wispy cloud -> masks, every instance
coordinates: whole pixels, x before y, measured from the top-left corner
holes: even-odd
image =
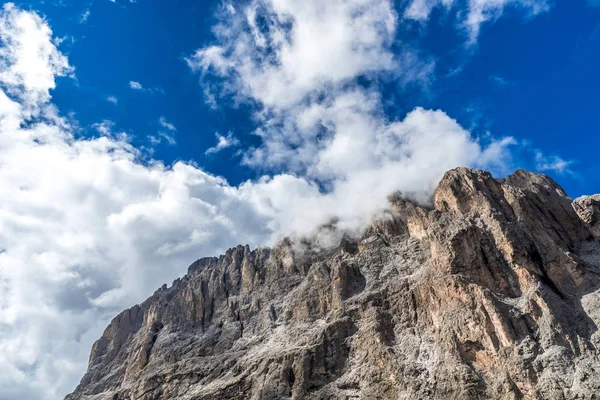
[[[216,145],[207,149],[205,153],[207,155],[211,154],[215,154],[227,148],[232,147],[238,146],[241,142],[235,137],[234,137],[232,132],[228,132],[226,136],[221,135],[217,133],[215,134],[217,141]]]
[[[151,144],[156,145],[161,143],[165,140],[170,146],[176,145],[176,140],[174,136],[177,131],[177,128],[163,116],[160,116],[158,123],[160,128],[156,135],[149,135],[148,138]]]
[[[481,28],[484,24],[493,22],[500,18],[507,8],[514,8],[519,10],[527,17],[534,16],[548,11],[552,4],[552,0],[467,0],[463,1],[453,0],[412,0],[408,5],[404,13],[404,18],[420,21],[424,23],[428,21],[434,8],[440,7],[446,10],[446,12],[455,11],[458,21],[458,28],[464,31],[467,37],[467,44],[472,45],[476,44]]]
[[[163,140],[167,142],[170,146],[173,146],[177,144],[177,143],[174,137],[170,134],[163,131],[159,131],[156,135],[150,135],[148,136],[148,140],[152,145],[156,145],[160,144],[164,141]]]
[[[426,21],[429,17],[433,9],[438,6],[443,6],[448,10],[454,5],[454,0],[412,0],[407,7],[404,12],[404,17],[410,19],[422,21]]]
[[[118,98],[114,96],[109,96],[105,99],[109,102],[115,105],[117,105],[118,101]]]
[[[556,156],[546,156],[540,151],[536,151],[535,156],[536,165],[536,169],[541,172],[553,171],[560,174],[571,173],[569,168],[574,162],[565,160],[560,157]]]
[[[157,87],[147,88],[143,86],[140,82],[136,81],[129,81],[129,87],[134,90],[137,91],[147,92],[152,93],[156,93],[165,94],[164,90],[161,88]]]
[[[92,126],[96,131],[102,135],[107,136],[111,136],[112,129],[114,128],[115,124],[113,121],[109,120],[103,120],[103,121],[93,124]]]
[[[163,116],[162,115],[159,119],[159,123],[161,127],[168,129],[170,131],[177,131],[176,127],[171,123]]]
[[[82,23],[80,24],[86,23],[91,15],[91,11],[89,7],[81,14],[79,22]]]
[[[511,81],[507,79],[497,75],[493,75],[489,77],[490,81],[499,87],[509,87],[514,86],[514,82]]]

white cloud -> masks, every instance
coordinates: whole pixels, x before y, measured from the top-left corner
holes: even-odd
[[[497,20],[503,13],[506,7],[515,7],[525,12],[526,16],[534,16],[550,9],[550,5],[549,0],[469,0],[469,10],[464,24],[469,34],[469,43],[475,43],[478,37],[482,25],[487,22]]]
[[[129,87],[134,90],[144,92],[148,92],[152,94],[156,93],[165,94],[165,92],[162,88],[158,87],[148,88],[143,86],[140,82],[134,81],[130,81],[129,83]]]
[[[6,5],[0,15],[0,62],[3,67],[0,76],[0,200],[0,213],[0,350],[0,399],[57,399],[73,389],[85,370],[91,345],[117,311],[143,299],[161,284],[183,274],[187,265],[198,256],[220,253],[233,243],[248,243],[254,246],[268,241],[273,233],[265,227],[270,220],[248,200],[249,194],[189,164],[181,163],[168,167],[156,162],[146,165],[139,163],[140,152],[129,144],[125,135],[113,132],[114,124],[106,120],[93,126],[101,135],[94,139],[76,139],[69,121],[60,117],[50,100],[50,90],[55,87],[55,77],[70,73],[69,64],[52,43],[51,32],[46,23],[35,14]],[[249,183],[247,191],[251,193],[253,185]]]
[[[206,47],[199,50],[187,60],[192,69],[202,71],[211,70],[234,81],[235,89],[244,88],[243,95],[256,99],[266,106],[291,106],[314,91],[328,86],[341,84],[362,74],[370,74],[395,68],[394,57],[389,47],[395,36],[397,16],[390,1],[369,0],[327,1],[310,0],[301,2],[290,0],[263,1],[255,0],[240,13],[225,13],[229,18],[215,28],[219,41],[218,45]],[[258,30],[256,20],[260,15],[269,28]],[[304,62],[301,66],[297,64],[298,59]],[[229,73],[236,74],[230,78]],[[272,51],[265,51],[267,47]]]
[[[138,82],[136,81],[130,81],[129,83],[129,87],[134,90],[144,90],[143,86]]]
[[[543,172],[552,171],[561,174],[570,173],[569,168],[574,162],[565,160],[560,157],[556,156],[545,156],[542,152],[538,150],[535,154],[536,168],[538,171]]]
[[[177,144],[175,137],[171,134],[167,132],[163,131],[159,131],[156,135],[149,135],[147,140],[151,143],[150,144],[154,146],[160,144],[164,141],[166,141],[168,145],[173,146]]]
[[[444,6],[446,9],[450,9],[454,3],[454,0],[413,0],[408,6],[405,10],[404,15],[405,18],[421,21],[426,21],[434,8],[440,5]]]
[[[28,14],[21,14],[13,3],[8,3],[3,6],[0,21],[0,39],[3,45],[0,49],[0,80],[7,89],[7,94],[11,96],[18,96],[23,103],[29,107],[34,107],[50,98],[49,91],[55,87],[54,77],[71,74],[73,70],[68,64],[67,58],[57,51],[52,41],[51,31],[41,18]],[[35,113],[35,109],[20,110],[24,113]],[[44,63],[47,67],[42,69],[37,67],[40,63]]]
[[[511,155],[510,148],[514,146],[518,146],[520,144],[512,137],[505,137],[499,140],[491,138],[491,142],[487,146],[480,156],[476,165],[476,167],[491,169],[501,174],[509,173],[513,164]]]
[[[404,13],[405,18],[416,20],[424,22],[428,20],[433,9],[439,6],[443,7],[448,11],[455,8],[460,27],[466,31],[468,44],[476,44],[482,25],[488,22],[493,22],[500,18],[506,9],[511,7],[518,9],[524,13],[526,17],[531,17],[547,11],[551,8],[551,0],[412,0],[409,4]]]
[[[425,202],[445,171],[459,165],[468,165],[494,168],[501,160],[494,159],[491,154],[502,155],[513,141],[507,140],[497,142],[492,146],[483,148],[455,121],[442,112],[418,108],[410,112],[403,121],[388,122],[376,118],[356,109],[364,98],[359,97],[350,110],[342,108],[327,111],[334,115],[331,121],[339,130],[328,146],[318,153],[318,161],[312,166],[308,176],[318,176],[317,182],[325,180],[330,190],[323,194],[314,180],[286,175],[278,175],[253,186],[253,192],[258,192],[263,199],[268,199],[268,206],[260,209],[272,217],[271,225],[276,232],[291,228],[300,234],[308,234],[317,225],[334,217],[339,218],[339,228],[355,231],[367,225],[375,214],[385,208],[388,194],[400,191],[418,200]],[[311,210],[310,216],[305,213],[306,208]]]
[[[115,125],[114,121],[108,120],[103,120],[102,122],[96,123],[92,125],[92,129],[93,127],[99,134],[104,136],[111,137],[112,135],[112,131]]]
[[[492,82],[499,87],[509,87],[514,85],[514,82],[511,81],[507,79],[497,75],[493,75],[489,77],[490,81]]]
[[[262,138],[262,145],[245,153],[244,162],[248,165],[277,171],[283,169],[299,174],[312,181],[326,184],[332,193],[352,185],[354,178],[361,181],[371,193],[377,193],[379,207],[388,194],[397,189],[426,192],[445,169],[459,165],[476,163],[484,150],[457,124],[442,112],[416,109],[402,121],[388,120],[384,114],[379,93],[357,83],[359,77],[375,80],[382,74],[392,74],[398,80],[425,79],[420,74],[424,65],[411,49],[404,48],[398,56],[391,53],[398,20],[390,1],[371,0],[331,1],[324,3],[318,0],[299,2],[288,0],[256,1],[235,13],[223,13],[221,22],[215,29],[218,42],[195,52],[187,61],[193,70],[224,77],[225,93],[234,93],[257,104],[259,108],[256,118],[261,126],[254,132]],[[268,28],[259,29],[255,21],[259,17],[270,22]],[[370,188],[365,176],[372,176],[372,184],[381,188]],[[377,182],[381,176],[390,184],[386,186]],[[274,51],[265,52],[265,46]],[[444,148],[456,151],[444,152]]]
[[[174,136],[178,129],[163,116],[159,117],[159,126],[164,129],[158,131],[157,135],[149,135],[148,139],[152,145],[157,145],[165,141],[171,146],[176,145],[176,141]]]
[[[162,115],[159,119],[159,125],[164,128],[168,130],[173,132],[177,131],[177,128],[171,123],[163,116]]]
[[[117,97],[113,96],[109,96],[105,99],[109,102],[115,104],[113,105],[117,105],[118,101]]]
[[[79,22],[83,24],[84,22],[85,24],[91,15],[91,11],[89,7],[81,14],[80,19],[80,21]]]
[[[232,132],[228,132],[227,136],[224,136],[217,133],[215,135],[217,140],[217,144],[215,146],[211,147],[206,150],[205,154],[215,154],[226,148],[237,146],[240,144],[240,141],[234,137]]]

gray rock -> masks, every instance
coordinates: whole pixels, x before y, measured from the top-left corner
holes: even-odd
[[[322,249],[309,240],[293,243],[287,239],[271,250],[238,246],[219,258],[205,258],[192,263],[186,276],[158,290],[151,298],[116,317],[92,349],[88,371],[68,400],[255,399],[598,399],[600,391],[599,325],[600,321],[600,288],[599,197],[570,200],[562,188],[546,176],[519,170],[504,180],[495,180],[489,173],[461,168],[447,172],[435,192],[431,210],[396,197],[390,199],[388,218],[374,222],[361,239],[343,238],[338,248]]]
[[[600,237],[600,196],[599,194],[591,196],[584,196],[577,199],[573,202],[573,206],[580,217],[584,222],[590,231],[596,238]]]

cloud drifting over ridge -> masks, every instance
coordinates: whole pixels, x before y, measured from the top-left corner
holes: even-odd
[[[115,312],[142,300],[161,284],[183,274],[187,265],[200,256],[217,254],[238,243],[270,244],[281,234],[310,234],[317,225],[337,216],[341,228],[358,230],[386,205],[386,196],[397,190],[425,199],[445,170],[460,165],[502,169],[509,159],[508,147],[515,142],[510,138],[489,141],[485,147],[443,111],[417,108],[400,121],[385,116],[378,91],[358,83],[359,77],[375,82],[381,74],[408,81],[420,81],[432,64],[407,47],[399,56],[390,51],[399,20],[389,0],[308,1],[253,1],[240,10],[225,7],[222,23],[215,28],[218,42],[193,54],[187,62],[195,70],[227,77],[219,94],[240,93],[239,101],[254,102],[262,145],[246,151],[245,164],[271,173],[256,181],[248,181],[236,187],[190,163],[179,162],[170,167],[156,161],[140,162],[140,152],[107,121],[95,125],[100,137],[76,140],[72,121],[63,117],[50,100],[57,78],[74,72],[66,57],[55,46],[49,24],[34,13],[7,4],[0,14],[0,219],[0,398],[56,399],[73,389],[84,371],[91,346]],[[166,119],[157,123],[168,131],[176,130]]]

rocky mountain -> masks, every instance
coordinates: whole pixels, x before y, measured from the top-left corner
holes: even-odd
[[[571,200],[550,177],[520,170],[500,181],[486,172],[461,168],[447,172],[434,193],[431,207],[421,207],[400,198],[392,198],[388,217],[379,220],[359,239],[344,238],[337,248],[321,249],[311,239],[295,243],[284,241],[272,249],[237,246],[218,258],[204,258],[192,263],[186,276],[158,290],[151,298],[116,317],[93,347],[87,372],[69,400],[259,399],[600,399],[600,196]]]

